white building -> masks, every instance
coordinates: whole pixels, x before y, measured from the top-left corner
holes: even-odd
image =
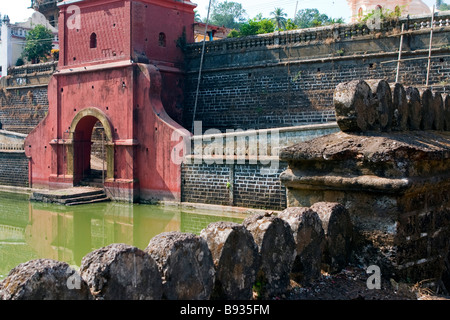
[[[391,11],[395,11],[400,10],[402,15],[411,15],[431,14],[431,10],[423,1],[419,0],[347,0],[348,4],[350,7],[352,14],[351,22],[356,22],[359,18],[368,13],[378,8],[387,9]]]
[[[36,11],[32,15],[26,22],[11,24],[8,16],[6,15],[2,17],[0,16],[1,29],[0,34],[0,58],[1,76],[6,76],[9,68],[16,65],[17,60],[21,57],[26,43],[26,37],[29,31],[36,27],[38,25],[43,25],[50,30],[51,30],[54,36],[53,43],[54,49],[59,49],[58,34],[58,30],[50,24],[42,13]]]

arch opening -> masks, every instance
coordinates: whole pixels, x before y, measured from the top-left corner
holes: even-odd
[[[73,128],[72,137],[72,143],[68,149],[69,156],[67,162],[71,161],[73,165],[68,167],[72,169],[73,181],[74,186],[79,184],[100,186],[104,184],[105,180],[114,178],[114,148],[112,142],[112,132],[109,120],[106,117],[101,111],[94,108],[82,110],[77,114],[72,122],[71,128]]]

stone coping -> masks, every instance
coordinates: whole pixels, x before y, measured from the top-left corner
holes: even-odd
[[[302,142],[293,146],[285,148],[280,151],[280,160],[285,161],[326,160],[346,160],[350,159],[377,162],[396,161],[401,154],[402,159],[419,160],[429,160],[450,159],[450,132],[426,131],[407,131],[405,132],[393,132],[387,133],[367,132],[362,134],[338,132],[333,134],[319,137],[307,142]]]

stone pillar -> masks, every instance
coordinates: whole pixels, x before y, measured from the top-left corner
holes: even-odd
[[[145,251],[155,260],[161,273],[163,281],[163,298],[170,300],[209,300],[213,289],[215,275],[215,271],[212,256],[207,244],[203,238],[189,233],[173,232],[166,232],[158,235],[151,239]]]
[[[256,280],[256,289],[259,297],[265,299],[271,298],[285,293],[290,284],[290,274],[296,253],[295,242],[291,229],[288,223],[282,219],[269,214],[267,215],[257,214],[243,220],[243,226],[249,230],[258,246],[261,261]]]
[[[296,245],[296,254],[291,273],[291,278],[298,283],[305,284],[309,283],[319,278],[321,274],[323,249],[325,242],[325,234],[322,226],[322,222],[318,214],[314,211],[307,207],[293,208],[292,207],[284,210],[277,216],[286,221],[291,227]]]
[[[388,85],[381,81],[370,81],[370,85],[362,80],[341,84],[337,87],[334,97],[337,121],[342,131],[283,149],[280,154],[280,160],[288,162],[288,169],[279,176],[288,193],[288,206],[297,206],[311,207],[314,203],[323,201],[340,203],[348,210],[351,221],[359,235],[356,240],[359,250],[371,246],[377,254],[367,254],[363,256],[366,263],[379,265],[382,269],[382,274],[414,281],[433,279],[437,284],[444,269],[444,261],[449,249],[450,201],[450,132],[445,120],[446,106],[445,99],[427,91],[420,94],[416,88],[406,88],[407,109],[400,100],[404,98],[403,89],[397,84],[391,103],[389,99],[392,94]],[[373,99],[377,101],[375,114]],[[406,124],[402,112],[407,114]],[[443,123],[435,119],[445,119]],[[372,94],[375,89],[378,95]]]
[[[216,270],[215,284],[211,299],[251,300],[253,292],[252,291],[259,265],[259,257],[258,248],[251,234],[243,225],[231,222],[218,222],[209,224],[199,235],[205,239],[211,252]]]
[[[113,244],[88,253],[82,260],[80,271],[81,275],[89,286],[96,299],[103,300],[160,300],[162,297],[162,284],[161,275],[153,258],[143,251],[135,247],[123,244]]]
[[[92,300],[93,297],[86,282],[81,277],[78,272],[73,269],[66,263],[48,259],[39,259],[30,261],[21,264],[14,268],[10,272],[0,285],[0,300]]]

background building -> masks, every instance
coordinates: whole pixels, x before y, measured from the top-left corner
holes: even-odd
[[[58,30],[50,24],[50,23],[42,13],[37,11],[32,14],[32,16],[25,22],[11,24],[8,15],[3,16],[1,20],[0,43],[0,57],[1,75],[6,77],[8,68],[16,65],[18,59],[22,57],[23,50],[26,44],[26,37],[29,31],[36,27],[38,25],[43,25],[50,30],[51,30],[54,36],[53,43],[53,49],[59,49],[58,36]]]
[[[57,7],[57,3],[62,2],[62,0],[31,0],[31,8],[33,8],[37,11],[41,12],[44,15],[51,25],[57,28],[58,26],[59,8]]]
[[[388,0],[347,0],[348,3],[351,9],[351,22],[356,22],[358,18],[373,10],[377,8],[382,8],[387,9],[391,11],[401,10],[401,15],[411,15],[430,14],[431,12],[430,8],[421,0],[394,0],[396,1]]]
[[[228,35],[231,31],[231,29],[222,26],[208,25],[207,32],[207,41],[212,41],[227,38]],[[206,24],[202,22],[195,22],[194,25],[194,32],[195,42],[200,42],[204,40],[205,36],[205,30]]]

